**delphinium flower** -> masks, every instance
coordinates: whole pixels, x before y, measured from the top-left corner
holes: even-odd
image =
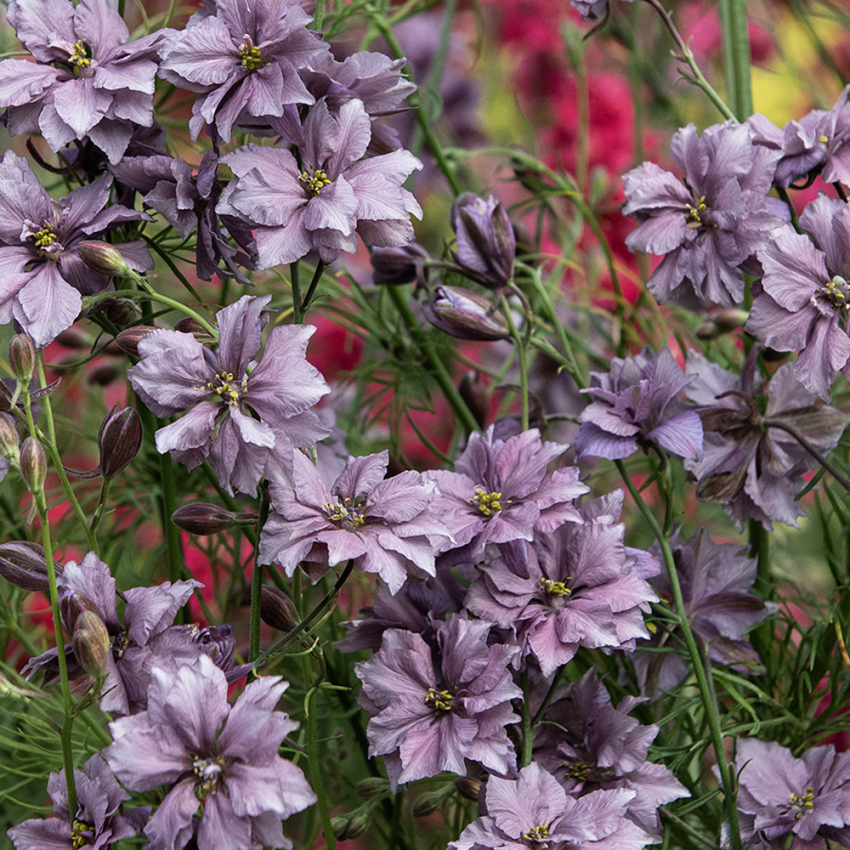
[[[359,702],[371,716],[367,731],[370,756],[383,755],[393,789],[400,784],[436,775],[444,770],[466,775],[465,758],[478,763],[495,774],[506,775],[515,769],[516,757],[505,727],[521,719],[514,713],[510,700],[523,696],[508,667],[518,647],[488,642],[491,624],[456,615],[436,625],[438,650],[436,662],[432,657],[432,649],[419,634],[393,628],[384,633],[381,649],[367,661],[355,664],[355,671],[363,684]]]
[[[232,707],[228,704],[226,677],[207,656],[201,656],[197,663],[183,666],[175,673],[156,668],[152,671],[147,711],[111,722],[110,729],[115,741],[104,752],[110,767],[126,789],[146,792],[166,784],[169,791],[144,829],[151,850],[181,850],[194,837],[199,850],[238,850],[258,846],[291,848],[291,842],[283,837],[281,821],[313,804],[316,798],[299,768],[277,755],[283,739],[299,725],[274,708],[289,684],[276,677],[263,677],[247,685]]]
[[[466,607],[480,618],[504,628],[514,628],[522,645],[535,654],[546,678],[573,658],[580,647],[634,650],[635,639],[650,637],[642,616],[658,598],[645,578],[658,571],[658,562],[641,552],[624,546],[625,525],[618,521],[622,509],[623,493],[619,492],[588,502],[580,508],[582,523],[567,523],[544,535],[538,535],[528,547],[527,577],[520,577],[499,558],[488,561],[468,591]]]
[[[453,562],[476,558],[488,543],[503,544],[521,540],[531,541],[536,533],[550,532],[565,522],[580,522],[580,515],[572,501],[590,489],[579,481],[578,467],[566,467],[547,473],[548,464],[566,451],[567,445],[542,441],[538,429],[531,429],[503,440],[497,438],[492,425],[485,434],[472,433],[464,451],[455,462],[454,471],[432,471],[426,474],[440,487],[434,509],[451,531],[453,542],[444,548]]]
[[[300,564],[315,582],[333,566],[352,559],[357,569],[378,574],[387,584],[392,594],[397,593],[409,575],[435,574],[435,547],[449,535],[444,525],[434,517],[432,504],[437,487],[417,472],[407,471],[387,479],[388,451],[365,457],[350,458],[343,472],[329,490],[316,466],[300,452],[295,452],[291,485],[280,482],[270,484],[271,511],[262,531],[260,542],[260,559],[263,564],[277,563],[291,576]]]
[[[456,248],[452,255],[464,273],[488,288],[499,290],[512,281],[516,249],[516,238],[507,212],[500,202],[490,194],[484,199],[466,191],[460,195],[452,206],[450,218],[456,237]]]
[[[846,203],[822,194],[805,208],[799,219],[804,235],[789,226],[783,228],[757,253],[764,272],[745,328],[759,340],[779,351],[800,351],[793,367],[796,378],[812,392],[828,401],[837,371],[850,378],[850,340],[847,321],[850,306],[850,209]]]
[[[74,140],[89,139],[107,154],[110,162],[118,162],[125,151],[137,126],[150,127],[153,122],[153,100],[157,46],[163,33],[157,32],[128,44],[129,32],[122,18],[107,0],[83,0],[76,6],[69,0],[10,0],[6,15],[26,50],[36,59],[35,63],[14,59],[0,61],[0,107],[6,107],[4,121],[11,134],[41,134],[55,152]]]
[[[106,207],[110,193],[111,177],[103,176],[57,201],[53,200],[38,180],[27,161],[8,151],[0,162],[0,311],[0,325],[16,320],[38,348],[45,346],[76,320],[82,305],[81,296],[99,292],[108,285],[110,279],[92,271],[79,256],[77,248],[82,241],[94,238],[126,221],[150,217],[145,214],[117,205]],[[114,244],[130,266],[139,271],[152,267],[150,254],[142,242]]]
[[[410,214],[421,217],[422,211],[412,194],[401,186],[408,176],[422,164],[405,149],[362,160],[371,139],[371,122],[359,99],[344,102],[334,114],[323,100],[311,108],[303,126],[303,144],[298,147],[300,162],[289,150],[250,144],[221,158],[235,172],[217,207],[218,213],[239,217],[255,224],[259,264],[262,269],[294,261],[315,250],[325,264],[334,261],[342,250],[353,254],[357,247],[357,235],[369,246],[390,247],[409,243],[414,237]]]
[[[298,74],[330,49],[327,44],[306,26],[311,19],[296,0],[259,0],[250,4],[240,0],[218,0],[212,12],[191,19],[185,30],[169,32],[161,51],[160,76],[179,87],[198,93],[188,128],[195,141],[206,123],[222,141],[229,143],[233,127],[244,117],[250,120],[260,117],[270,122],[275,129],[291,141],[297,141],[298,127],[297,104],[313,104],[313,99]]]
[[[99,752],[87,760],[81,769],[74,771],[77,800],[77,809],[72,815],[69,809],[65,772],[51,773],[48,781],[47,790],[58,818],[28,820],[9,830],[8,834],[17,850],[79,850],[83,847],[104,850],[115,842],[136,835],[144,825],[150,812],[150,806],[123,811],[123,804],[131,796],[121,788]]]
[[[743,271],[772,231],[782,224],[782,202],[766,199],[780,152],[753,144],[748,126],[728,123],[707,128],[701,138],[692,124],[678,131],[670,142],[674,162],[684,175],[684,183],[652,162],[645,162],[625,175],[625,214],[634,217],[640,226],[625,239],[630,250],[666,255],[647,282],[650,290],[659,302],[673,300],[691,307],[712,303],[728,306],[742,302],[744,295]]]
[[[578,798],[569,795],[557,780],[537,763],[533,762],[521,770],[517,780],[490,777],[486,785],[485,798],[487,815],[468,825],[458,839],[449,845],[449,850],[528,850],[592,850],[596,847],[623,850],[639,850],[652,841],[652,837],[627,817],[628,805],[636,793],[630,789],[599,790]]]
[[[581,797],[600,789],[608,790],[622,788],[634,791],[636,795],[628,802],[628,816],[658,841],[661,837],[661,826],[657,813],[658,806],[689,795],[667,767],[647,761],[648,748],[658,733],[657,725],[644,726],[627,714],[642,700],[626,697],[614,708],[607,690],[592,668],[579,681],[572,684],[550,704],[535,735],[534,760],[553,774],[572,795]]]
[[[628,457],[640,448],[653,443],[674,454],[693,460],[702,458],[703,432],[701,421],[692,404],[685,401],[685,388],[693,381],[676,362],[668,349],[655,353],[646,347],[639,355],[623,359],[613,358],[609,373],[592,372],[589,393],[593,400],[580,415],[581,424],[574,443],[578,457],[593,456],[614,459]]]
[[[315,328],[311,326],[284,325],[273,328],[260,355],[265,308],[271,297],[244,296],[216,314],[220,333],[217,355],[212,353],[190,334],[161,329],[149,333],[137,344],[141,361],[128,371],[128,378],[144,403],[162,419],[187,410],[183,418],[156,431],[156,443],[159,453],[169,453],[192,470],[209,457],[220,484],[230,493],[236,490],[252,494],[263,476],[273,480],[289,473],[293,447],[307,447],[327,435],[312,407],[329,391],[323,377],[305,358],[307,343]]]
[[[781,847],[791,850],[826,850],[828,840],[846,847],[850,841],[850,753],[836,753],[833,745],[815,746],[805,751],[800,758],[794,758],[789,750],[775,742],[765,742],[752,738],[738,740],[735,769],[738,779],[737,802],[744,846]]]
[[[687,370],[699,377],[688,389],[689,397],[699,405],[705,433],[704,460],[689,467],[698,480],[698,499],[721,502],[740,529],[749,518],[758,521],[770,530],[774,519],[795,526],[802,512],[795,497],[804,485],[803,474],[817,466],[818,462],[789,430],[805,439],[824,458],[835,448],[850,418],[832,407],[815,404],[816,398],[794,376],[794,364],[785,364],[777,370],[770,382],[764,414],[760,413],[758,399],[763,393],[755,371],[755,348],[738,376],[711,362],[696,352],[689,352]]]

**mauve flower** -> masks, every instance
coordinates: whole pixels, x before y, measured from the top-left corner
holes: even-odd
[[[451,223],[456,235],[456,250],[452,253],[456,262],[475,281],[491,289],[500,289],[512,281],[516,249],[516,240],[510,218],[501,203],[491,195],[481,199],[468,191],[458,197],[451,209]]]
[[[127,45],[129,32],[122,18],[107,0],[83,0],[76,7],[68,0],[10,0],[7,17],[23,45],[36,59],[35,63],[12,59],[0,61],[0,107],[6,107],[4,120],[12,135],[27,133],[42,135],[55,152],[74,140],[88,139],[107,154],[110,162],[117,162],[127,149],[136,126],[150,127],[153,122],[153,100],[157,47],[163,32],[157,32]]]
[[[103,850],[119,840],[136,835],[144,825],[150,812],[150,806],[123,811],[123,802],[130,799],[130,795],[120,787],[100,753],[87,760],[80,770],[74,770],[77,799],[77,808],[72,817],[69,807],[64,769],[58,773],[51,773],[46,786],[58,818],[28,820],[9,830],[8,834],[17,850],[79,850],[83,847]]]
[[[493,773],[507,775],[515,769],[516,757],[505,726],[519,722],[510,701],[523,695],[513,680],[509,667],[518,647],[493,644],[488,646],[489,624],[456,615],[449,620],[436,624],[438,650],[436,662],[432,657],[432,648],[417,634],[397,629],[385,631],[380,651],[354,667],[363,684],[359,702],[371,716],[367,730],[370,756],[383,755],[391,786],[433,776],[445,770],[466,775],[465,759],[474,760]]]
[[[196,139],[205,124],[212,126],[222,141],[229,143],[233,127],[243,119],[263,118],[288,139],[297,134],[298,120],[297,105],[314,103],[298,72],[323,56],[329,49],[317,34],[305,28],[311,18],[295,0],[255,0],[251,4],[240,0],[218,0],[211,13],[193,17],[183,32],[170,31],[161,52],[160,76],[182,88],[198,93],[189,125],[192,139]]]
[[[432,516],[432,504],[437,489],[418,472],[407,471],[385,480],[388,462],[388,451],[350,460],[341,474],[329,490],[316,466],[300,452],[295,452],[291,485],[274,481],[270,486],[272,510],[263,528],[260,541],[260,562],[266,564],[277,563],[291,576],[299,565],[316,581],[336,564],[353,559],[357,569],[378,574],[387,584],[392,594],[397,593],[409,575],[435,574],[434,547],[449,535],[444,525]]]
[[[16,320],[38,348],[44,347],[76,320],[82,305],[82,296],[101,292],[108,284],[110,278],[92,271],[80,257],[76,249],[80,242],[94,238],[126,221],[151,218],[145,214],[117,205],[108,206],[112,177],[105,176],[77,189],[58,201],[53,200],[37,179],[27,161],[8,151],[0,162],[0,325]],[[115,244],[130,266],[140,272],[153,266],[147,247],[141,242]]]
[[[263,477],[274,479],[286,475],[291,467],[292,448],[309,446],[327,435],[312,407],[329,391],[326,382],[305,357],[307,343],[315,328],[311,326],[282,325],[272,329],[260,356],[265,307],[272,296],[245,296],[217,313],[220,336],[217,354],[213,354],[190,334],[160,329],[147,334],[137,345],[142,360],[128,372],[128,378],[144,403],[162,419],[187,410],[186,416],[156,432],[156,443],[159,453],[169,452],[191,470],[209,457],[221,485],[230,493],[236,490],[251,494]]]
[[[338,113],[331,113],[323,100],[311,108],[303,126],[304,143],[299,147],[299,160],[287,149],[249,145],[238,149],[221,158],[235,173],[216,208],[219,213],[242,218],[255,226],[260,269],[293,262],[315,249],[324,263],[335,261],[341,251],[356,252],[358,234],[366,245],[384,247],[404,245],[414,237],[410,214],[421,217],[422,211],[412,194],[401,185],[422,163],[407,151],[402,150],[362,160],[371,139],[371,124],[360,100],[349,100],[341,105]]]
[[[468,290],[456,287],[438,285],[423,306],[423,312],[430,323],[451,336],[461,339],[477,341],[493,341],[509,339],[511,335],[506,321],[499,307],[489,299]]]
[[[693,460],[700,460],[703,448],[703,429],[699,416],[684,399],[685,389],[693,381],[676,362],[667,348],[656,354],[646,347],[639,355],[623,359],[613,358],[609,373],[592,372],[589,393],[594,400],[581,413],[580,420],[582,424],[576,436],[574,446],[578,457],[593,456],[614,459],[628,457],[642,445],[654,443],[674,454]]]
[[[299,725],[274,708],[289,684],[276,677],[263,677],[249,684],[231,708],[227,701],[227,682],[224,675],[206,655],[195,664],[182,666],[176,674],[157,668],[153,670],[146,712],[114,721],[109,726],[115,742],[103,752],[116,777],[131,791],[149,791],[166,784],[170,790],[144,829],[151,850],[181,850],[194,835],[199,850],[244,850],[257,847],[292,848],[291,842],[282,836],[281,821],[313,804],[317,800],[299,768],[277,755],[283,739]],[[200,820],[193,817],[200,808]]]
[[[673,300],[691,307],[714,303],[729,307],[744,300],[743,269],[767,239],[770,232],[782,224],[783,205],[777,199],[766,199],[780,152],[752,143],[749,127],[728,123],[707,128],[700,138],[693,124],[679,130],[670,142],[674,162],[684,174],[684,182],[649,161],[625,174],[625,214],[634,217],[640,226],[625,239],[630,250],[666,255],[647,282],[650,290],[659,302]]]

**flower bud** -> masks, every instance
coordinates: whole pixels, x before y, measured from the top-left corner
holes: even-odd
[[[437,286],[431,300],[425,303],[424,308],[425,315],[429,322],[450,335],[462,339],[480,341],[504,340],[510,337],[509,330],[502,314],[496,310],[488,299],[470,291],[448,286]]]
[[[400,247],[378,248],[373,249],[370,259],[373,270],[373,283],[380,285],[399,285],[421,281],[427,282],[427,272],[423,267],[423,262],[429,259],[429,255],[426,250],[416,243],[411,243]]]
[[[93,611],[86,610],[81,613],[74,624],[71,641],[76,660],[93,680],[98,681],[104,678],[106,674],[106,666],[110,650],[110,640],[106,625],[98,614]]]
[[[174,326],[174,330],[184,333],[188,333],[194,336],[197,341],[202,342],[211,342],[212,338],[207,330],[201,324],[191,317],[187,317],[178,321]]]
[[[104,310],[108,319],[117,326],[122,326],[129,325],[137,321],[142,314],[141,310],[133,301],[123,298],[110,299],[104,303]]]
[[[724,334],[743,326],[748,318],[748,312],[740,309],[724,309],[709,313],[706,318],[696,331],[697,337],[701,339],[714,339]]]
[[[0,575],[10,583],[25,590],[45,592],[49,590],[48,572],[43,547],[37,544],[26,541],[11,541],[0,546]],[[57,573],[61,572],[61,565],[55,564]]]
[[[101,424],[98,436],[98,444],[100,455],[100,465],[103,477],[108,480],[117,476],[137,455],[142,442],[142,427],[138,413],[134,408],[128,407],[119,411],[114,406]]]
[[[287,595],[275,587],[263,585],[261,593],[260,615],[263,622],[275,629],[285,632],[292,631],[300,621],[299,616],[294,604]]]
[[[415,818],[424,817],[433,814],[438,808],[446,796],[445,791],[437,791],[433,792],[427,792],[422,794],[417,797],[412,806],[412,812]]]
[[[123,330],[116,336],[115,341],[119,348],[127,354],[135,357],[139,357],[138,344],[142,339],[155,330],[154,327],[141,325]]]
[[[357,838],[365,833],[368,829],[371,823],[371,813],[368,811],[361,811],[349,819],[344,835],[345,840],[349,840]]]
[[[29,492],[34,493],[42,493],[47,471],[47,460],[44,448],[36,438],[28,437],[23,442],[20,451],[20,472]]]
[[[335,816],[330,820],[331,827],[335,838],[339,841],[344,840],[348,826],[350,820],[348,816]]]
[[[19,439],[18,434],[12,419],[4,414],[0,413],[0,455],[8,460],[17,462],[19,453]]]
[[[474,801],[478,802],[480,793],[483,783],[479,780],[465,776],[458,776],[455,780],[455,786],[462,797]]]
[[[61,619],[69,633],[73,628],[78,618],[86,611],[92,611],[102,618],[103,614],[95,603],[88,597],[76,590],[65,587],[59,587],[59,606]]]
[[[9,343],[8,352],[9,362],[14,375],[19,382],[29,385],[35,366],[35,351],[31,341],[25,334],[16,334]]]
[[[98,365],[87,374],[87,381],[90,385],[107,386],[125,373],[121,363],[110,361],[105,363]]]
[[[200,502],[182,506],[173,513],[171,519],[173,523],[183,530],[193,534],[206,535],[225,531],[235,526],[252,524],[257,521],[258,517],[255,513],[238,513],[232,512],[218,505]]]
[[[469,371],[464,374],[459,383],[458,389],[461,396],[466,403],[478,423],[482,429],[486,428],[489,415],[490,401],[486,390],[477,372]]]
[[[80,257],[94,272],[109,276],[125,276],[131,272],[129,265],[118,250],[113,246],[104,242],[95,240],[83,241],[76,247]]]
[[[457,198],[451,212],[451,222],[456,234],[457,246],[456,258],[459,264],[470,273],[471,277],[483,285],[496,289],[503,287],[512,280],[516,249],[516,241],[512,225],[504,207],[492,196],[482,199],[467,191]]]
[[[355,788],[355,792],[362,798],[366,799],[374,797],[387,791],[389,787],[388,781],[380,777],[368,777],[359,781]]]

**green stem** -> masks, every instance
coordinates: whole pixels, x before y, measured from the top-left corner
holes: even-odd
[[[502,309],[512,337],[517,347],[519,361],[521,397],[521,424],[523,432],[530,428],[529,419],[529,396],[527,340],[519,333],[512,316],[510,304],[503,293],[500,297]],[[530,323],[531,319],[530,313],[526,313],[526,323]]]
[[[101,519],[107,501],[109,488],[111,483],[110,479],[103,478],[99,497],[96,509],[91,522],[90,527],[92,533],[96,533],[97,528]]]
[[[183,554],[180,529],[171,521],[171,517],[177,508],[176,497],[177,488],[173,461],[168,453],[160,455],[160,464],[162,499],[162,527],[166,545],[169,579],[173,583],[182,579],[185,560]],[[160,425],[165,424],[160,421]]]
[[[202,299],[188,280],[180,271],[169,254],[164,251],[155,240],[143,235],[142,238],[157,254],[166,264],[172,272],[180,281],[190,294],[200,303]]]
[[[317,265],[305,296],[301,305],[302,317],[307,311],[315,295],[316,290],[323,274],[326,265],[320,260]]]
[[[781,420],[768,417],[762,420],[762,425],[766,427],[773,427],[786,432],[792,437],[839,482],[846,491],[850,492],[850,479],[840,471],[812,444],[806,438],[801,432]]]
[[[322,827],[328,850],[336,850],[336,843],[331,821],[329,805],[321,771],[321,760],[318,745],[318,728],[317,703],[318,687],[310,684],[312,679],[312,670],[309,654],[304,654],[302,661],[305,687],[309,689],[306,704],[307,746],[308,761],[311,777],[311,785],[316,794]]]
[[[521,725],[522,743],[521,762],[520,767],[526,767],[531,763],[533,751],[533,733],[530,709],[530,688],[528,678],[528,673],[527,668],[520,673],[520,683],[523,694],[523,701],[521,711]]]
[[[741,119],[747,119],[753,112],[750,60],[750,49],[747,22],[746,0],[720,0],[719,5],[723,30],[724,58],[726,78],[726,86],[734,113]]]
[[[293,314],[293,324],[301,324],[303,321],[302,303],[300,279],[300,261],[296,260],[290,264],[290,275],[292,296]]]
[[[316,7],[316,12],[313,20],[311,29],[317,32],[321,32],[322,31],[324,15],[324,0],[317,0]]]
[[[260,533],[267,519],[269,511],[269,500],[266,491],[261,489],[261,498],[259,516],[257,523],[256,542],[254,553],[254,567],[251,590],[251,604],[249,630],[249,661],[254,662],[260,657],[260,631],[261,621],[260,614],[264,568],[259,561],[259,545]]]

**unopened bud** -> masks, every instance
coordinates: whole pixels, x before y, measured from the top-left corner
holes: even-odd
[[[104,304],[104,311],[108,319],[118,327],[132,324],[138,320],[142,314],[141,309],[133,301],[123,298],[111,299]]]
[[[78,328],[74,326],[63,331],[55,338],[55,342],[64,348],[75,350],[90,350],[92,347],[92,341],[91,337],[83,332]]]
[[[489,417],[490,401],[487,391],[477,372],[469,371],[464,374],[459,383],[458,389],[461,396],[466,403],[478,423],[482,429],[486,428],[487,422]]]
[[[451,211],[451,222],[456,234],[457,245],[456,260],[471,277],[486,286],[498,289],[509,283],[512,278],[516,252],[516,241],[509,217],[502,204],[492,196],[481,198],[466,191],[458,197]]]
[[[125,259],[115,247],[105,242],[94,240],[88,240],[80,243],[77,247],[77,251],[81,259],[95,272],[109,276],[126,276],[131,270]]]
[[[137,456],[142,440],[142,425],[137,411],[130,406],[119,411],[114,406],[100,426],[98,441],[102,474],[105,479],[113,479]]]
[[[8,460],[17,462],[19,453],[19,438],[13,420],[0,412],[0,455]]]
[[[211,342],[213,339],[205,328],[196,320],[190,317],[186,317],[177,322],[174,327],[176,331],[193,335],[198,342]]]
[[[388,781],[379,777],[368,777],[359,781],[356,786],[355,791],[359,797],[366,799],[374,797],[387,791],[389,787]]]
[[[743,326],[746,322],[749,315],[746,310],[738,309],[723,309],[708,314],[705,320],[696,330],[697,337],[701,339],[713,339]]]
[[[67,587],[59,587],[59,606],[61,619],[66,628],[70,632],[81,615],[87,611],[92,611],[102,618],[103,614],[91,599],[78,591]]]
[[[44,448],[36,438],[28,437],[23,442],[20,451],[20,471],[23,479],[30,493],[42,493],[47,471],[47,460]]]
[[[483,784],[480,780],[465,776],[460,776],[455,779],[455,786],[462,797],[474,801],[478,801],[480,792]]]
[[[335,838],[339,841],[344,840],[349,822],[349,816],[336,816],[331,819],[330,824]]]
[[[36,354],[31,340],[25,334],[16,334],[9,343],[8,352],[9,362],[13,373],[18,381],[28,385],[31,379],[35,366]]]
[[[354,839],[364,834],[368,829],[371,823],[371,813],[367,811],[361,811],[349,819],[347,827],[344,833],[344,840]]]
[[[266,624],[279,631],[288,632],[293,630],[300,620],[296,607],[289,597],[277,588],[267,585],[263,585],[261,594],[260,613],[261,618]]]
[[[124,375],[124,370],[120,364],[114,361],[101,364],[96,367],[87,373],[86,379],[90,385],[107,386],[119,377]]]
[[[105,677],[107,660],[110,652],[110,640],[107,628],[100,616],[95,611],[83,611],[74,623],[71,642],[75,657],[77,661],[91,678],[97,681]]]
[[[430,258],[426,250],[416,243],[412,243],[403,246],[373,249],[370,259],[373,270],[373,282],[378,285],[400,285],[415,282],[419,280],[427,281],[427,272],[424,268],[423,263]]]
[[[446,796],[446,793],[437,791],[439,792],[426,792],[417,797],[412,807],[412,812],[415,818],[424,817],[433,814],[438,808]]]
[[[139,356],[138,345],[141,340],[155,330],[155,327],[141,325],[123,330],[116,336],[115,341],[119,348],[127,354],[137,357]]]
[[[258,518],[257,514],[251,513],[236,513],[228,510],[218,505],[200,502],[182,506],[173,513],[171,519],[173,523],[183,530],[193,534],[206,535],[225,531],[235,526],[255,523]]]
[[[477,341],[492,341],[508,339],[510,334],[504,318],[488,299],[470,291],[448,286],[437,286],[433,298],[424,305],[425,315],[429,322],[450,335],[461,339]]]
[[[0,546],[0,575],[12,584],[25,590],[45,592],[49,590],[48,572],[43,547],[28,541],[11,541]],[[60,573],[60,565],[56,565],[56,570]]]

